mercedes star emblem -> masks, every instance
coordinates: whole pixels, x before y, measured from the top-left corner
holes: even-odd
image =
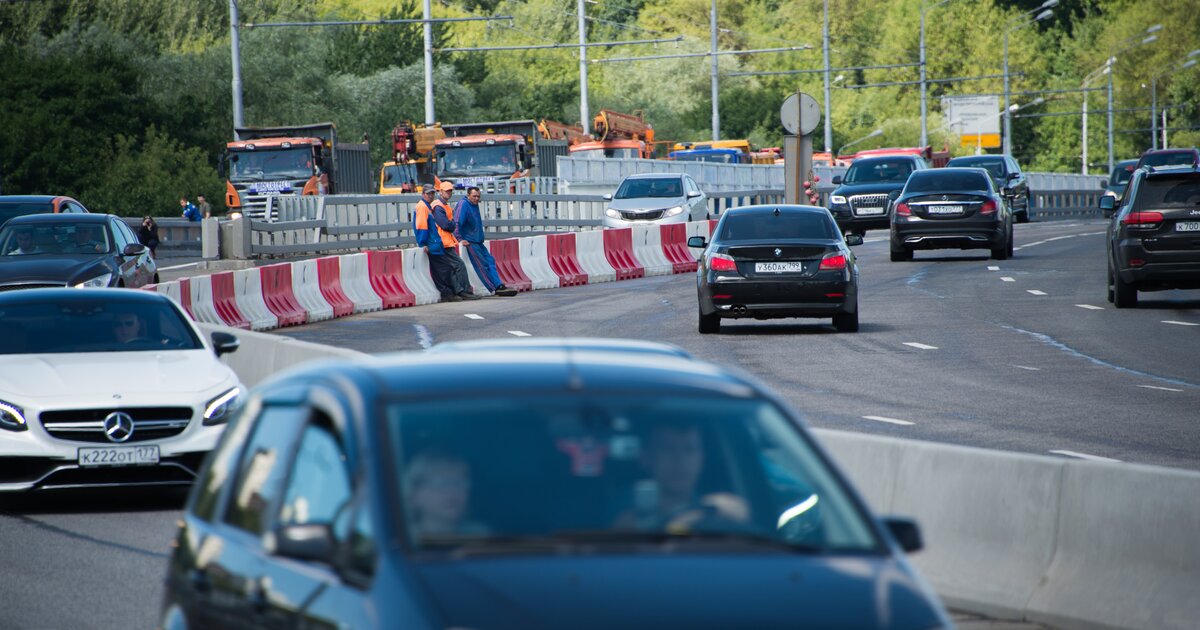
[[[134,429],[134,425],[132,417],[128,414],[123,412],[113,412],[106,416],[104,420],[104,426],[105,434],[110,441],[118,443],[125,442],[132,436]]]
[[[948,195],[942,195],[942,201],[947,201],[948,199]]]
[[[779,248],[775,248],[774,253],[775,257],[781,257],[783,251]]]

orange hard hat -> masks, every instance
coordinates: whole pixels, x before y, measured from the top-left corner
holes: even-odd
[[[446,181],[442,181],[438,186],[438,191],[454,191],[454,186],[452,182]]]

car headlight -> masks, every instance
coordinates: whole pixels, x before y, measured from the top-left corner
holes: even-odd
[[[225,423],[240,404],[244,392],[243,388],[239,385],[208,401],[205,407],[203,424],[209,426]]]
[[[829,199],[832,204],[838,204],[843,205],[847,203],[846,197],[841,195],[831,195]]]
[[[684,208],[681,206],[676,206],[669,209],[664,212],[664,216],[667,217],[676,216],[684,212]]]
[[[620,212],[612,208],[608,208],[605,213],[608,217],[617,219],[621,218]]]
[[[75,288],[91,288],[108,287],[112,278],[112,273],[106,273],[74,285]]]
[[[11,431],[23,431],[27,429],[27,425],[23,410],[19,407],[4,401],[0,401],[0,429],[5,429]]]

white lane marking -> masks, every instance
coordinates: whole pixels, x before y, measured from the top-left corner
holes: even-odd
[[[986,268],[990,271],[999,271],[999,266],[989,266]]]
[[[1044,296],[1048,294],[1044,292],[1039,290],[1027,290],[1027,292],[1033,295],[1040,296]]]
[[[1138,385],[1138,387],[1149,389],[1162,391],[1177,392],[1183,392],[1184,390],[1180,389],[1148,385]]]
[[[938,347],[915,342],[903,342],[903,345],[909,346],[914,348],[926,350],[931,350],[938,349]]]
[[[1003,276],[1002,275],[1001,280],[1005,282],[1015,282],[1015,280],[1013,277]]]
[[[187,268],[194,267],[198,265],[199,264],[195,262],[165,267],[158,267],[158,271],[166,271],[182,269]]]
[[[862,416],[862,418],[886,423],[904,426],[914,425],[914,422],[903,420],[880,416],[874,416],[870,415],[868,416]]]
[[[482,316],[477,314],[471,313],[467,314],[464,314],[465,317],[469,319],[476,320],[481,320],[486,319]]]
[[[1014,251],[1047,243],[1077,237],[1099,235],[1105,234],[1105,232],[1087,232],[1089,233],[1084,233],[1069,235],[1065,235],[1025,244],[1025,245],[1014,247]]]
[[[1014,364],[1013,367],[1029,371],[1040,371],[1040,368]]]
[[[1066,450],[1051,450],[1050,453],[1087,460],[1092,461],[1115,462],[1120,462],[1120,460],[1082,453]]]
[[[418,342],[423,349],[429,349],[433,344],[433,337],[429,330],[425,326],[418,324],[414,324],[418,337]]]
[[[1170,320],[1162,320],[1162,323],[1169,324],[1187,326],[1200,326],[1198,323],[1186,322]]]
[[[506,331],[510,334],[519,337],[529,337],[533,335],[532,334],[521,331]]]
[[[864,244],[882,242],[890,239],[878,238],[874,238],[876,239],[864,239]]]
[[[1103,307],[1087,304],[1076,304],[1077,307],[1090,310],[1104,310]]]

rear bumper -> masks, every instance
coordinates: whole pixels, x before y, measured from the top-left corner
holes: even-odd
[[[951,226],[937,226],[924,222],[919,224],[893,224],[891,232],[891,242],[893,249],[905,248],[912,250],[945,249],[990,249],[1004,242],[1006,235],[1003,223],[962,224]]]
[[[1135,286],[1138,290],[1147,291],[1178,289],[1200,289],[1200,261],[1192,262],[1149,263],[1141,267],[1120,269],[1119,274],[1123,282]]]
[[[851,280],[844,279],[835,281],[817,280],[764,281],[746,280],[728,280],[703,283],[699,291],[700,311],[706,315],[716,314],[723,318],[757,317],[762,318],[803,317],[831,317],[840,313],[851,313],[857,311],[857,283]]]

